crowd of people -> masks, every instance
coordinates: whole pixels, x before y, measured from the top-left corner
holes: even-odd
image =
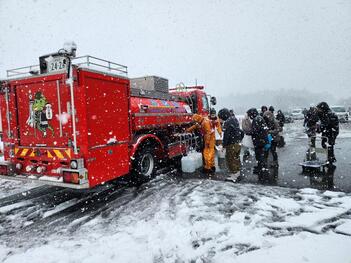
[[[262,106],[260,112],[255,108],[250,108],[246,113],[240,124],[233,111],[226,108],[219,110],[218,114],[212,108],[208,117],[204,117],[197,114],[193,116],[194,125],[186,130],[189,132],[199,130],[203,137],[203,147],[204,173],[208,174],[215,173],[215,155],[216,141],[215,130],[222,138],[222,146],[225,151],[226,166],[228,171],[228,179],[232,181],[236,181],[240,175],[241,162],[240,157],[243,139],[246,138],[246,144],[251,143],[257,164],[254,168],[254,173],[262,175],[268,172],[269,168],[276,168],[279,166],[278,159],[277,147],[283,147],[285,144],[282,134],[285,121],[285,117],[280,109],[275,115],[275,110],[273,106]],[[322,102],[315,106],[311,106],[309,110],[305,112],[305,119],[304,124],[307,135],[310,139],[310,146],[315,147],[316,136],[317,132],[322,134],[322,147],[327,149],[327,162],[332,165],[336,161],[334,153],[334,148],[335,140],[339,132],[339,123],[337,115],[331,111],[326,102]],[[245,149],[244,156],[250,155],[248,149]],[[272,156],[272,161],[268,162],[270,153]]]

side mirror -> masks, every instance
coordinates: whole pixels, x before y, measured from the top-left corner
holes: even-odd
[[[212,105],[216,105],[217,103],[216,97],[211,97],[210,102]]]

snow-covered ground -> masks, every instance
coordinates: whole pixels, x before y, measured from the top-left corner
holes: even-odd
[[[348,250],[351,246],[351,194],[342,192],[320,191],[311,188],[293,189],[263,185],[243,184],[236,184],[215,180],[178,177],[170,173],[158,177],[139,188],[122,185],[105,185],[99,191],[88,193],[28,183],[16,182],[0,179],[0,262],[9,262],[161,262],[258,262],[326,262],[351,263],[351,254]],[[306,139],[300,122],[286,127],[285,136],[288,146],[282,150],[291,152],[296,141],[302,145]],[[337,165],[343,171],[348,171],[342,162]],[[350,129],[341,129],[341,135],[347,135]],[[283,159],[281,165],[283,170],[287,169]],[[296,172],[296,178],[305,178]],[[340,148],[337,153],[341,154],[344,148]],[[16,194],[13,200],[7,197]],[[287,174],[281,174],[283,180]]]
[[[24,183],[17,181],[8,180],[0,179],[0,198],[2,198],[11,194],[14,194],[22,192],[38,186],[39,185],[37,185],[33,183]]]
[[[19,217],[33,207],[29,199],[25,207],[2,207],[0,211],[0,221],[4,223],[3,215],[18,222],[16,233],[10,234],[3,232],[0,248],[0,262],[161,262],[319,262],[351,263],[351,195],[340,192],[321,191],[310,189],[293,190],[285,188],[246,184],[234,184],[222,181],[187,179],[179,179],[170,175],[163,175],[144,185],[140,188],[130,187],[117,188],[118,194],[112,199],[107,200],[106,205],[87,213],[83,206],[76,211],[75,216],[66,215],[47,220],[51,216],[76,203],[76,196],[70,200],[65,199],[40,214],[37,224],[26,226]],[[45,204],[35,206],[37,210],[43,209]],[[0,181],[1,193],[4,182]],[[17,227],[13,221],[10,227]]]

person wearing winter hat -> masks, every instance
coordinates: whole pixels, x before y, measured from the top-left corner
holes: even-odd
[[[204,170],[203,168],[204,173],[209,174],[215,171],[215,135],[214,131],[211,127],[211,123],[209,119],[206,117],[202,117],[201,115],[195,114],[193,116],[193,121],[196,123],[185,131],[190,132],[192,132],[196,130],[200,130],[203,137],[204,143],[203,153],[204,165]]]
[[[275,109],[274,108],[273,106],[270,106],[268,110],[269,111],[274,114]]]
[[[273,162],[270,166],[275,168],[279,166],[278,161],[278,155],[276,149],[277,149],[277,145],[279,134],[282,130],[282,129],[279,124],[279,123],[275,118],[273,113],[271,110],[271,106],[270,109],[264,113],[264,119],[268,128],[268,133],[271,134],[272,138],[271,146],[269,150],[265,152],[265,159],[268,160],[269,151],[270,153],[271,151],[273,158]]]
[[[240,143],[244,136],[244,132],[240,129],[238,120],[232,115],[228,109],[224,108],[219,111],[218,115],[220,119],[224,120],[223,129],[224,134],[223,137],[223,146],[226,150],[226,154],[225,156],[228,169],[230,173],[227,179],[231,181],[236,182],[240,174],[240,165],[241,167],[240,159],[240,155],[241,147]]]
[[[322,134],[322,147],[326,149],[327,149],[328,161],[329,164],[333,164],[336,160],[334,153],[334,147],[336,139],[339,133],[339,123],[338,116],[333,112],[331,110],[329,106],[326,102],[321,102],[316,106],[317,110],[319,119],[321,123],[319,132],[320,131]]]
[[[266,170],[267,166],[265,156],[265,146],[269,144],[268,137],[268,129],[266,124],[263,118],[258,112],[256,108],[252,108],[247,111],[247,114],[252,121],[252,137],[253,143],[255,150],[255,155],[257,163],[257,165],[254,169],[254,173],[258,173],[259,175],[263,174]]]

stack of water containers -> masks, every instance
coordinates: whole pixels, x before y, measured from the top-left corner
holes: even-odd
[[[183,156],[181,160],[181,164],[182,172],[187,173],[193,173],[202,166],[203,162],[202,157],[202,153],[198,152],[194,150],[191,150],[188,154],[187,156]]]

